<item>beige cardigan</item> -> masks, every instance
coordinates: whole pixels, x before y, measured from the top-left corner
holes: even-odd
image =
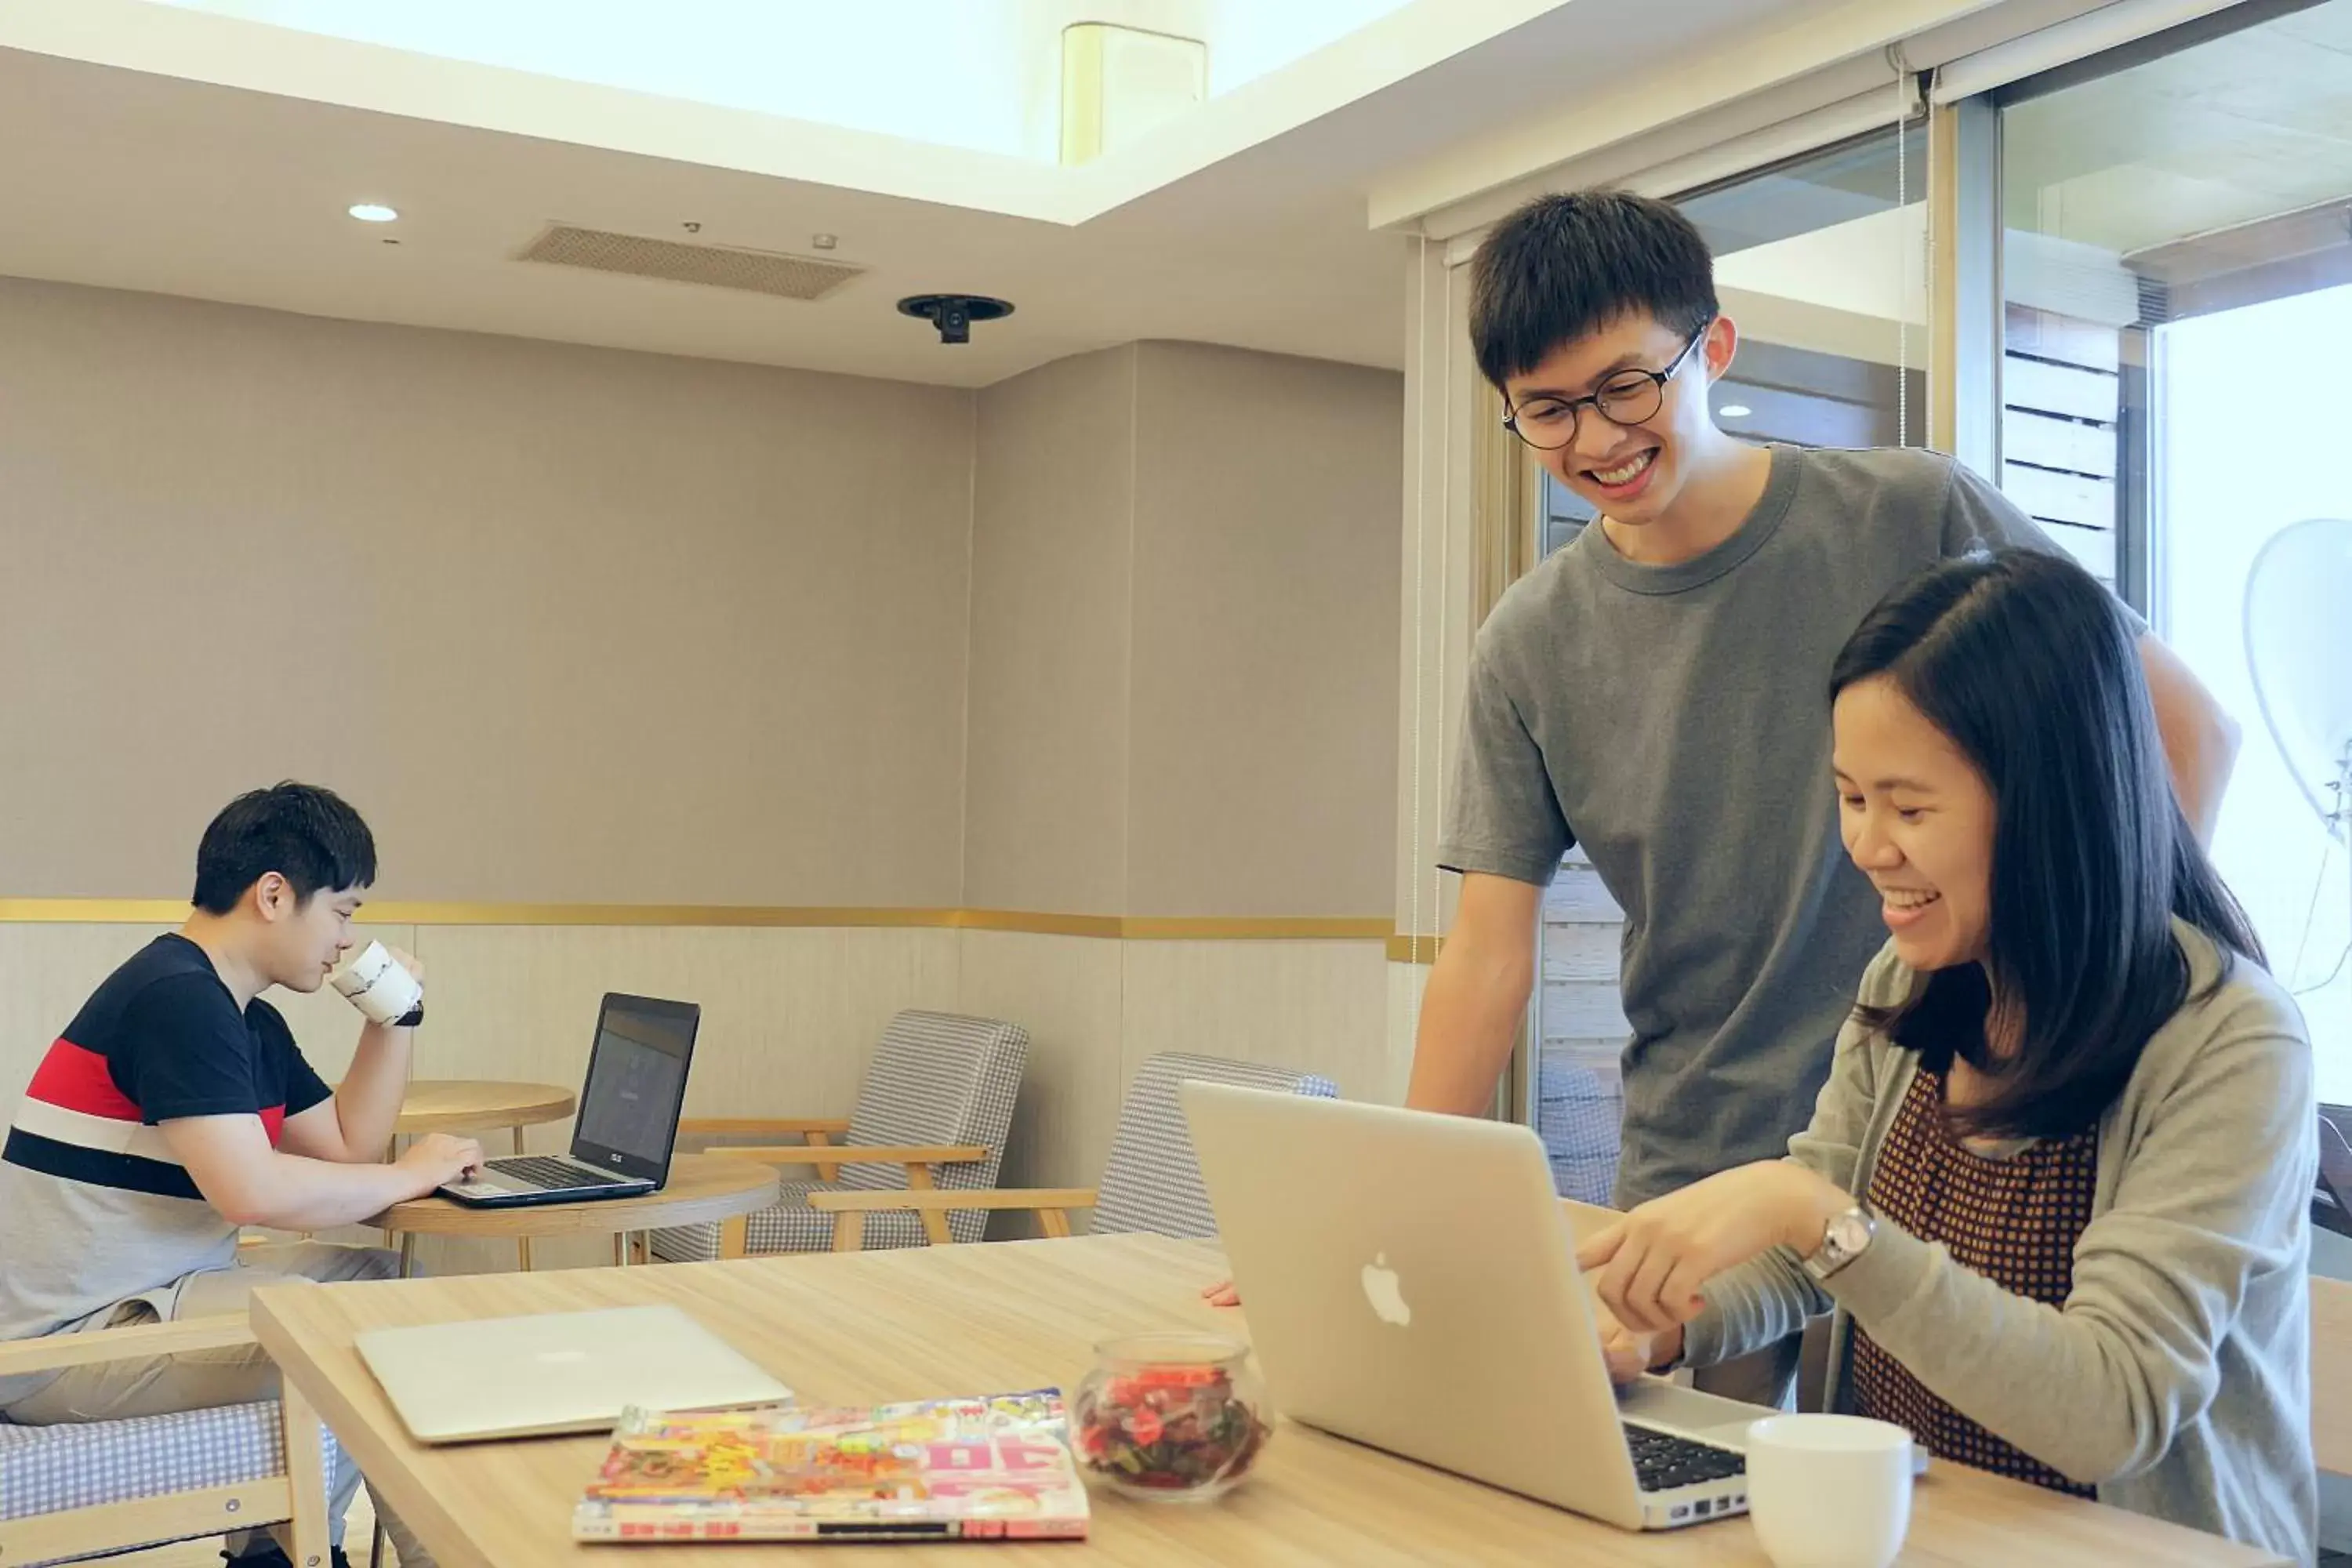
[[[2190,999],[2149,1041],[2126,1089],[2101,1120],[2094,1215],[2075,1247],[2072,1294],[2058,1309],[2015,1295],[1884,1220],[1864,1254],[1822,1286],[1780,1248],[1711,1281],[1705,1312],[1685,1330],[1685,1363],[1703,1366],[1771,1344],[1801,1330],[1806,1317],[1834,1310],[1827,1402],[1842,1409],[1852,1326],[1858,1322],[1930,1390],[1973,1420],[2121,1508],[2196,1527],[2308,1562],[2316,1552],[2315,1480],[2309,1433],[2308,1215],[2317,1156],[2311,1054],[2299,1010],[2260,966],[2242,959],[2210,996],[2221,955],[2209,937],[2176,921],[2176,935],[2191,965]],[[1791,1141],[1790,1156],[1852,1193],[1866,1192],[1877,1153],[1916,1069],[1916,1056],[1849,1023],[1808,1130]],[[1917,981],[1888,947],[1864,975],[1864,1002],[1898,1005]]]

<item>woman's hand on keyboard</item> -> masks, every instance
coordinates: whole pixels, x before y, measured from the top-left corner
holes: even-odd
[[[1601,1349],[1612,1383],[1622,1386],[1632,1383],[1649,1370],[1672,1363],[1681,1353],[1683,1334],[1679,1326],[1654,1334],[1638,1334],[1621,1324],[1605,1306],[1596,1305],[1595,1311]]]

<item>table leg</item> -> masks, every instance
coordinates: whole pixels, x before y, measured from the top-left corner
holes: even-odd
[[[531,1241],[529,1237],[521,1237],[517,1239],[520,1270],[525,1272],[530,1272],[533,1268]],[[523,1127],[519,1124],[511,1130],[514,1154],[520,1156],[526,1152]]]
[[[416,1236],[413,1233],[404,1233],[400,1237],[400,1277],[404,1279],[414,1278],[416,1244]]]
[[[624,1231],[616,1231],[614,1235],[614,1263],[616,1268],[628,1267],[628,1258],[627,1233]]]
[[[383,1163],[389,1164],[396,1163],[399,1150],[399,1137],[395,1134],[387,1138],[384,1152]],[[398,1244],[398,1238],[392,1229],[384,1227],[384,1244],[388,1248]]]

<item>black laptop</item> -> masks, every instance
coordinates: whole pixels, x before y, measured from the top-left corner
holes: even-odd
[[[665,1184],[672,1157],[698,1020],[698,1005],[609,993],[603,1001],[569,1154],[518,1155],[489,1159],[473,1179],[441,1185],[440,1194],[468,1206],[491,1207],[635,1196],[658,1190]]]

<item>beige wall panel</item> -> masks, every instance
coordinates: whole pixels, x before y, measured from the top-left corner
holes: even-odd
[[[12,1118],[16,1102],[50,1044],[58,1038],[89,995],[115,968],[170,926],[152,925],[0,923],[0,1093]]]
[[[972,503],[970,750],[966,766],[968,814],[961,903],[971,907],[1095,914],[1125,913],[1135,351],[1132,345],[1059,362],[989,388],[980,395]]]
[[[1255,942],[1139,942],[1124,943],[1124,1083],[1151,1054],[1179,1051],[1276,1064],[1330,1076],[1348,1098],[1378,1100],[1401,1100],[1404,1082],[1390,1058],[1385,949],[1378,942],[1299,941]]]
[[[1031,1034],[1031,1051],[1002,1181],[1007,1185],[1093,1185],[1102,1174],[1123,1086],[1120,942],[1004,932],[966,931],[961,939],[961,1010],[1018,1023]]]
[[[903,1008],[956,1009],[957,931],[930,930],[568,927],[427,927],[419,935],[433,994],[418,1048],[418,1076],[513,1079],[577,1088],[583,1079],[599,1001],[608,989],[699,1002],[704,1011],[688,1095],[688,1115],[849,1115],[874,1046],[891,1016]],[[431,1237],[420,1239],[420,1260],[432,1272],[464,1272],[515,1267],[513,1247]],[[535,1246],[534,1267],[580,1267],[610,1263],[610,1243],[592,1238]],[[571,1135],[568,1121],[530,1129],[526,1141],[534,1151],[562,1150]]]
[[[1404,384],[1391,373],[1196,344],[1140,344],[1129,910],[1136,915],[1388,915],[1395,881],[1389,853],[1396,816],[1399,473]]]
[[[416,1069],[419,1077],[514,1079],[577,1088],[583,1079],[600,999],[609,990],[698,1002],[704,1010],[688,1094],[688,1115],[847,1116],[855,1102],[872,1048],[892,1015],[904,1008],[953,1009],[957,1001],[957,932],[926,930],[561,927],[428,927],[418,939],[432,986],[426,1026],[419,1032]],[[547,1146],[562,1147],[569,1131],[551,1127],[538,1134]]]
[[[333,784],[369,814],[384,852],[380,898],[937,907],[959,902],[972,394],[891,383],[310,317],[131,293],[0,279],[0,666],[13,672],[0,795],[25,832],[0,836],[0,890],[11,896],[162,896],[180,891],[202,826],[236,791],[290,775]]]

